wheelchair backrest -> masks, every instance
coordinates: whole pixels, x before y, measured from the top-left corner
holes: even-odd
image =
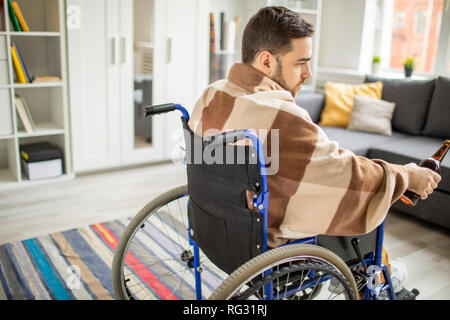
[[[191,237],[199,246],[212,262],[225,272],[230,273],[250,259],[263,252],[263,219],[261,214],[250,205],[249,198],[260,193],[262,184],[257,159],[257,152],[253,146],[236,145],[233,143],[213,144],[214,140],[210,137],[201,137],[193,133],[187,125],[187,121],[183,121],[186,144],[187,177],[189,198],[188,215]]]

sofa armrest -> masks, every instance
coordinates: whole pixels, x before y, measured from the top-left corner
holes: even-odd
[[[307,110],[313,122],[317,123],[320,121],[320,117],[325,101],[325,97],[323,93],[300,93],[295,97],[295,101],[297,105]]]

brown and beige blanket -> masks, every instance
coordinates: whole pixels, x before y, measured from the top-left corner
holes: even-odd
[[[296,239],[318,234],[335,235],[355,235],[369,232],[378,226],[385,218],[391,204],[398,200],[408,186],[408,176],[403,166],[391,164],[381,160],[372,160],[356,155],[351,151],[340,149],[336,142],[329,140],[321,128],[312,121],[306,110],[296,104],[291,94],[254,67],[246,64],[235,64],[231,69],[227,79],[217,81],[208,86],[196,104],[188,125],[196,134],[205,136],[216,130],[220,132],[237,129],[253,129],[257,133],[266,132],[258,135],[268,151],[266,155],[270,159],[273,173],[268,176],[269,200],[268,238],[269,246],[281,245],[289,239]]]

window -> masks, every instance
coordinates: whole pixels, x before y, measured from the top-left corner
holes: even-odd
[[[449,53],[450,23],[445,20],[450,20],[449,4],[450,0],[382,0],[383,14],[382,18],[385,37],[379,45],[382,53],[381,59],[385,61],[384,66],[389,69],[399,70],[403,70],[403,61],[408,57],[415,57],[416,61],[415,73],[438,73],[440,74],[449,72]]]
[[[404,28],[405,24],[405,12],[396,12],[395,15],[395,19],[394,28],[398,29],[403,28]]]
[[[450,0],[445,0],[444,5],[444,9],[440,18],[441,20],[441,30],[439,40],[438,48],[438,52],[436,60],[436,73],[439,75],[450,76]]]
[[[426,22],[426,12],[424,11],[416,11],[415,14],[415,20],[414,18],[415,26],[415,33],[418,34],[422,34],[425,32]]]

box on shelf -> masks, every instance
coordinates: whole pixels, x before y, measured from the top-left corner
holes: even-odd
[[[48,178],[52,178],[60,176],[63,174],[63,161],[62,152],[60,148],[47,142],[43,142],[39,143],[34,143],[20,146],[21,152],[22,171],[29,180],[34,180]]]

